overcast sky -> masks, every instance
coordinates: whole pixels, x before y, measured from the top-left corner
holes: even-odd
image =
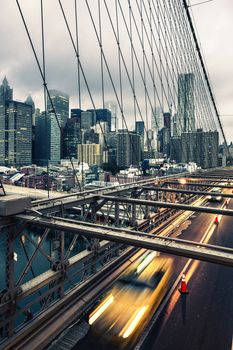
[[[232,42],[233,34],[233,0],[214,0],[214,1],[197,6],[192,6],[192,11],[196,25],[200,43],[203,51],[207,67],[215,96],[221,117],[228,142],[233,141],[233,57],[233,46]],[[193,4],[201,1],[200,0],[193,0],[189,2]]]
[[[192,13],[194,17],[199,39],[203,52],[219,110],[221,115],[228,142],[233,140],[233,47],[232,43],[233,31],[233,0],[216,0],[197,6],[192,6]],[[0,33],[1,48],[0,53],[0,80],[6,75],[10,84],[14,89],[14,99],[25,100],[27,95],[31,94],[37,107],[43,109],[42,88],[41,80],[18,10],[15,0],[0,0],[1,4],[0,19],[1,26]],[[68,39],[57,0],[44,0],[45,13],[46,45],[46,54],[47,80],[49,89],[56,88],[67,92],[71,97],[71,107],[77,107],[77,72],[75,59],[71,44]],[[96,66],[100,62],[96,54],[98,46],[94,37],[93,28],[90,32],[91,26],[86,23],[87,11],[84,0],[77,0],[81,15],[80,22],[80,47],[82,47],[81,58],[85,64],[87,76],[91,90],[95,98],[96,107],[101,107],[101,84],[100,73],[96,74]],[[20,0],[21,4],[37,50],[41,54],[40,23],[40,0]],[[67,11],[72,28],[74,30],[72,8],[74,0],[62,0]],[[117,47],[105,51],[111,63],[117,65]],[[128,85],[124,92],[124,106],[127,113],[133,113],[130,106],[127,93]],[[82,98],[82,109],[92,108],[87,92]],[[108,93],[109,79],[106,79],[105,85],[106,93],[106,100],[112,99],[112,95]],[[108,41],[112,39],[109,28],[105,27],[103,35],[108,36]],[[143,90],[139,100],[144,100],[143,87],[138,85],[137,91]],[[202,0],[190,0],[189,4],[194,4]],[[117,78],[117,70],[113,71],[113,78]],[[97,3],[97,0],[91,0],[90,3]],[[129,49],[122,47],[124,51]]]

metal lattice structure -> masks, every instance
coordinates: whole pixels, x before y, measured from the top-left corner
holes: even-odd
[[[189,173],[163,178],[153,178],[108,189],[84,191],[83,170],[81,184],[69,155],[79,192],[58,198],[35,201],[29,206],[2,216],[0,222],[1,228],[2,266],[0,298],[0,349],[26,349],[30,342],[46,327],[47,337],[53,338],[88,307],[91,303],[123,269],[131,263],[134,255],[140,248],[156,250],[181,256],[233,266],[233,249],[212,246],[165,237],[173,231],[172,223],[175,219],[186,220],[194,211],[233,216],[233,211],[227,208],[216,208],[204,206],[207,193],[216,183],[225,182],[222,188],[231,189],[232,171],[220,170],[197,173],[189,183]],[[219,136],[226,144],[224,133],[209,80],[195,34],[186,0],[141,0],[129,1],[94,0],[72,1],[72,5],[67,5],[65,1],[58,0],[56,4],[64,21],[64,29],[72,46],[77,72],[78,108],[90,108],[96,113],[98,106],[104,107],[106,100],[113,99],[120,113],[121,127],[128,138],[127,144],[132,154],[136,153],[129,124],[138,121],[144,121],[147,151],[154,159],[155,153],[149,133],[152,118],[155,128],[159,129],[156,108],[160,109],[162,114],[167,113],[173,121],[173,135],[167,126],[163,136],[171,135],[170,144],[176,151],[180,147],[180,158],[183,159],[200,147],[198,135],[209,133],[216,147]],[[45,46],[47,34],[44,27],[44,17],[50,15],[40,1],[40,13],[42,48],[42,59],[40,59],[19,0],[15,1],[40,74],[44,89],[45,117],[51,112],[58,125],[58,130],[62,130],[50,93],[46,75],[46,61]],[[210,161],[214,146],[206,137],[199,153],[208,154]],[[104,151],[108,152],[110,147],[103,126],[99,123]],[[96,57],[96,62],[89,64],[85,54],[87,40],[91,43],[91,58]],[[96,92],[92,85],[93,66],[98,75]],[[48,339],[44,338],[40,346],[47,345]],[[233,194],[224,194],[224,198],[231,199]],[[47,110],[46,101],[50,103],[51,111]],[[80,152],[83,157],[83,145],[81,141]],[[180,181],[181,176],[186,177],[185,183]],[[75,22],[71,25],[69,14]],[[140,169],[139,158],[136,163]],[[178,139],[179,147],[175,147]],[[47,174],[49,169],[47,159]]]
[[[207,179],[215,174],[205,175],[208,177],[198,176],[198,182],[193,178],[188,177],[176,180],[167,178],[123,186],[119,189],[103,190],[95,190],[93,194],[73,195],[58,199],[34,201],[32,205],[26,212],[15,215],[11,218],[2,217],[2,235],[6,249],[5,259],[5,287],[1,292],[1,335],[5,349],[21,341],[27,330],[39,329],[41,322],[55,317],[56,313],[60,313],[92,288],[96,289],[98,284],[104,283],[106,276],[110,276],[119,265],[130,263],[130,257],[139,247],[221,264],[233,267],[233,253],[232,249],[170,238],[163,236],[173,231],[172,222],[179,217],[183,222],[194,212],[203,212],[227,215],[233,216],[233,211],[226,208],[212,208],[201,205],[205,202],[208,192],[214,185],[216,178]],[[229,189],[233,188],[230,183],[232,176],[229,172],[214,172],[219,176],[218,180],[225,181],[223,187]],[[232,198],[232,194],[224,194],[227,200]],[[172,183],[173,188],[166,188],[168,183]],[[20,262],[21,268],[16,271],[16,267]],[[85,310],[87,303],[79,310]],[[38,270],[38,264],[44,267]],[[191,185],[193,190],[188,189]]]

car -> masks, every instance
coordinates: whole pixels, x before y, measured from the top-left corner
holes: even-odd
[[[207,196],[207,199],[210,201],[217,202],[221,202],[223,198],[221,194],[222,194],[222,189],[219,187],[213,187],[210,192],[210,195]]]
[[[111,339],[118,342],[126,342],[143,328],[158,307],[167,292],[168,284],[172,271],[173,259],[159,257],[157,252],[147,252],[135,263],[127,269],[125,273],[117,280],[104,298],[89,316],[89,323],[94,333],[102,337]]]

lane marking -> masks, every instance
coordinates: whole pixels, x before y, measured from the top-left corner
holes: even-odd
[[[148,335],[156,322],[160,316],[160,315],[166,305],[166,312],[164,316],[162,326],[161,324],[160,332],[165,326],[171,313],[175,306],[178,300],[181,296],[177,288],[180,282],[183,272],[186,273],[186,278],[187,284],[199,265],[201,261],[196,260],[192,259],[189,259],[183,268],[181,273],[178,276],[170,290],[165,298],[156,311],[154,315],[151,319],[149,324],[145,329],[142,335],[134,348],[134,350],[140,350],[142,347]],[[208,243],[208,242],[216,229],[216,225],[214,224],[215,218],[213,218],[199,242],[202,243]],[[224,202],[219,208],[224,208],[225,204]],[[231,350],[233,350],[233,337],[232,340],[232,346]]]

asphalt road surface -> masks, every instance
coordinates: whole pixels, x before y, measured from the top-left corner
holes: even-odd
[[[175,291],[157,319],[143,345],[142,349],[171,350],[177,349],[194,350],[232,350],[233,318],[233,269],[209,263],[205,263],[184,258],[178,257],[174,257],[174,272],[170,281],[171,287],[184,268],[186,273],[186,280],[189,291],[189,295],[181,295],[177,289]],[[233,218],[229,217],[223,217],[218,225],[214,225],[213,221],[215,217],[213,214],[200,213],[194,215],[175,231],[174,237],[207,243],[226,246],[233,248]],[[105,342],[105,339],[98,339],[90,330],[86,337],[81,340],[73,349],[120,349],[122,346],[116,347],[111,344],[111,340]],[[133,349],[140,338],[139,335],[134,343],[128,344],[126,349]],[[219,203],[209,203],[208,206],[219,206]],[[231,201],[227,208],[233,209],[233,201]]]
[[[190,278],[188,282],[189,295],[179,295],[179,291],[173,295],[158,321],[154,326],[144,345],[143,349],[170,350],[175,349],[184,350],[233,350],[232,340],[233,328],[233,269],[209,263],[198,262],[194,262],[190,268]],[[230,217],[223,217],[207,243],[233,248],[233,219]],[[227,208],[233,209],[233,200]],[[202,216],[202,220],[197,220],[200,226],[204,219]],[[196,230],[198,226],[192,225],[190,227]],[[187,238],[184,231],[183,235]]]

